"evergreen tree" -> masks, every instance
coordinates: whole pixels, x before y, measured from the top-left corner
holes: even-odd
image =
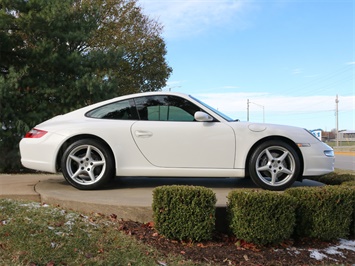
[[[126,0],[106,1],[94,0],[0,0],[0,159],[0,172],[19,170],[18,143],[24,133],[39,122],[49,118],[98,101],[133,92],[157,90],[164,86],[171,72],[165,61],[166,51],[164,41],[160,36],[161,30],[159,25],[142,14],[141,9],[137,6],[136,1]]]
[[[119,47],[123,49],[123,54],[122,61],[115,70],[114,76],[120,76],[120,87],[128,92],[137,91],[153,91],[166,86],[166,80],[172,71],[165,61],[166,49],[164,41],[160,36],[162,29],[161,25],[143,14],[141,9],[137,4],[137,0],[128,1],[106,0],[93,0],[100,5],[102,9],[99,29],[94,33],[93,38],[89,41],[91,46],[100,48]]]

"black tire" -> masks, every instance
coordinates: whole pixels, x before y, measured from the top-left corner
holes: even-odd
[[[67,182],[74,187],[81,190],[87,190],[98,189],[108,182],[113,176],[114,178],[115,166],[113,157],[108,147],[99,141],[92,139],[82,139],[84,140],[79,140],[70,145],[65,151],[61,160],[61,167],[63,175]]]
[[[250,158],[249,171],[250,176],[253,182],[260,187],[268,190],[279,191],[284,190],[292,185],[300,175],[301,168],[300,159],[295,150],[288,144],[282,141],[271,140],[263,143],[254,150]]]

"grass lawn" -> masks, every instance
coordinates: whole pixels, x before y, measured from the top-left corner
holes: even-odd
[[[159,265],[215,265],[210,263],[214,259],[215,253],[205,254],[202,258],[210,256],[208,262],[191,262],[188,257],[183,258],[180,252],[171,253],[169,248],[165,253],[151,245],[142,244],[140,237],[149,237],[145,231],[138,235],[124,227],[116,215],[106,216],[99,214],[84,215],[76,212],[65,210],[61,208],[39,203],[0,199],[0,265],[24,265],[28,266],[43,265],[49,266],[64,265],[124,265],[129,266],[138,265],[142,266]],[[272,252],[273,248],[271,247],[263,252],[264,262],[268,261],[270,265],[279,265],[281,253]],[[337,170],[328,176],[329,181],[336,180],[339,176],[343,179],[355,180],[354,171]],[[248,254],[249,265],[254,265],[251,260],[251,256],[255,257],[253,262],[258,262],[262,252]],[[293,259],[299,263],[301,255],[289,257],[287,249],[284,257],[286,261]],[[309,257],[307,249],[302,249],[303,255],[303,260],[308,262]],[[235,254],[236,246],[232,242],[231,253],[227,255]],[[160,249],[163,241],[157,236]],[[218,251],[224,251],[226,247],[222,246]],[[220,243],[210,246],[218,248]],[[194,258],[200,255],[196,250]],[[171,242],[174,247],[179,243],[175,242]],[[204,251],[204,247],[200,247],[199,252]],[[226,258],[223,252],[222,262]],[[246,256],[242,251],[240,256]],[[185,244],[180,244],[182,249]]]
[[[184,261],[179,257],[164,257],[154,248],[140,244],[136,239],[118,230],[119,223],[114,216],[111,221],[97,214],[92,217],[38,203],[9,200],[0,200],[0,265],[119,265],[194,265],[193,263]]]
[[[338,145],[339,145],[337,148],[336,143],[335,141],[330,141],[332,142],[327,142],[325,143],[333,148],[345,149],[354,150],[355,150],[355,142],[353,141],[339,141]]]

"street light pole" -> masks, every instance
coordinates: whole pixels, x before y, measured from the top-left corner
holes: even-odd
[[[170,86],[172,87],[168,87],[170,93],[171,90],[172,91],[173,88],[180,88],[182,86]]]
[[[338,95],[336,95],[336,101],[335,99],[336,107],[336,111],[335,116],[336,114],[336,147],[338,147],[339,143],[339,135],[338,120],[338,105],[339,101],[338,99]]]
[[[250,103],[251,103],[260,107],[262,107],[263,111],[263,123],[265,123],[265,107],[262,105],[252,102],[249,101],[249,99],[247,99],[247,121],[249,121],[249,107]]]

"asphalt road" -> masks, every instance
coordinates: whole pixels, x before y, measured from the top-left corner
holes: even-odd
[[[336,154],[335,157],[335,168],[337,168],[345,170],[351,170],[355,171],[355,156],[353,155],[348,155]]]

